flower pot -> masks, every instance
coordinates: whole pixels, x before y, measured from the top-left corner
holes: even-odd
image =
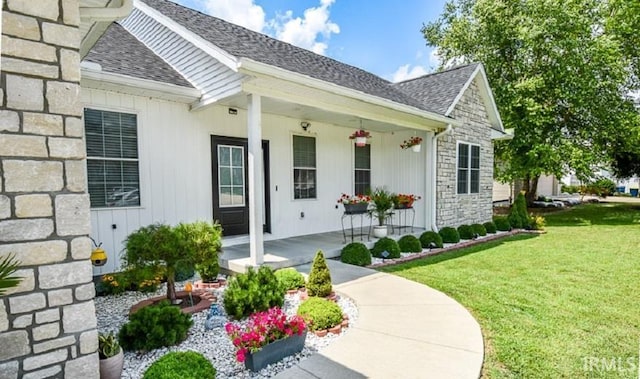
[[[256,352],[250,353],[247,354],[244,362],[246,368],[252,371],[258,371],[264,368],[268,365],[279,361],[286,357],[300,352],[304,347],[307,332],[306,330],[300,335],[294,334],[294,335],[269,343]]]
[[[373,227],[373,233],[374,237],[378,238],[382,238],[387,236],[387,227],[386,225],[380,226],[378,225]]]
[[[347,319],[343,319],[343,321],[341,323],[342,328],[347,328],[349,325],[349,320]]]
[[[328,330],[326,329],[322,329],[324,330],[317,330],[313,333],[318,337],[324,337],[328,334]]]
[[[345,214],[363,214],[367,212],[368,207],[369,203],[355,203],[351,204],[343,204],[345,209]]]
[[[342,325],[340,324],[337,325],[331,328],[329,328],[329,332],[333,334],[340,334],[340,333],[342,329]]]
[[[364,147],[366,144],[367,138],[365,137],[356,137],[355,139],[355,143],[357,147]]]
[[[122,349],[120,349],[119,353],[113,356],[99,361],[99,370],[101,379],[120,379],[122,373],[124,361],[124,357]]]
[[[411,148],[413,152],[419,153],[421,150],[421,144],[416,144],[418,145],[413,145]]]

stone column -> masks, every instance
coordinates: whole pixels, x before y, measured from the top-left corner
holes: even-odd
[[[3,11],[0,86],[0,258],[12,254],[22,263],[18,274],[24,278],[19,285],[0,298],[0,379],[21,377],[98,378],[97,334],[90,255],[91,243],[87,236],[90,232],[89,200],[86,187],[85,151],[80,101],[79,10],[78,0],[3,0]]]

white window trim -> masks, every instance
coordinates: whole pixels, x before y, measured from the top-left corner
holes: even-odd
[[[242,150],[242,161],[243,177],[243,181],[245,180],[244,175],[245,177],[247,167],[246,166],[247,162],[245,162],[245,150],[244,146],[230,145],[222,144],[218,144],[218,160],[217,164],[218,168],[217,172],[218,180],[218,187],[216,190],[218,194],[218,198],[221,198],[220,190],[221,184],[220,171],[219,154],[219,147],[227,147],[232,149],[236,148],[237,150],[238,148]],[[243,183],[242,190],[243,188],[242,204],[238,204],[224,205],[219,204],[219,208],[231,208],[246,207],[246,187],[247,183]],[[232,187],[232,195],[233,193],[233,184]],[[232,159],[230,155],[230,160]]]
[[[289,185],[291,201],[297,202],[314,201],[318,201],[319,196],[318,183],[318,139],[316,134],[290,133],[290,142],[289,147],[291,163],[290,170],[290,185]],[[294,144],[294,136],[314,138],[316,147],[316,168],[308,168],[316,171],[316,198],[295,199],[295,177],[294,172],[297,167],[295,167],[295,160],[293,144]],[[301,169],[307,169],[306,167]]]
[[[479,150],[479,161],[481,157],[481,148],[480,144],[463,141],[457,141],[456,146],[455,174],[455,195],[478,195],[481,191],[481,187],[479,182],[478,188],[478,192],[471,192],[471,170],[472,172],[471,163],[471,157],[472,159],[471,150],[471,146],[477,146]],[[466,192],[460,193],[458,191],[458,174],[460,169],[459,166],[459,145],[464,144],[469,146],[469,154],[467,171],[468,175],[467,180],[467,185]],[[480,173],[482,167],[478,167],[478,172]]]
[[[355,142],[351,143],[352,151],[351,155],[352,163],[351,177],[352,181],[351,186],[352,191],[354,191],[353,195],[357,195],[355,192],[355,173],[357,169],[355,166],[355,154],[357,147],[355,146]],[[373,180],[372,157],[373,149],[372,144],[368,143],[365,145],[369,146],[370,152],[369,162],[370,168],[368,169],[370,176],[370,187],[372,187]],[[364,171],[364,169],[358,169]],[[361,194],[364,195],[366,194]]]
[[[138,159],[124,158],[120,159],[99,157],[92,157],[86,156],[85,160],[94,159],[126,161],[138,161],[139,192],[140,200],[140,205],[136,206],[110,207],[90,207],[90,211],[104,211],[127,210],[134,209],[138,210],[146,208],[146,203],[149,199],[150,192],[146,186],[147,181],[145,181],[142,167],[144,152],[141,142],[144,137],[143,126],[143,121],[141,116],[141,112],[137,109],[124,107],[100,105],[89,103],[85,103],[82,107],[82,114],[81,119],[83,130],[83,137],[86,144],[86,134],[84,114],[86,109],[90,109],[100,111],[120,113],[127,113],[136,115],[137,141],[138,155]],[[88,174],[85,162],[85,186],[88,195]]]

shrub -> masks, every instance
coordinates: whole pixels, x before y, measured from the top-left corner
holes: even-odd
[[[400,257],[400,248],[398,244],[394,239],[387,237],[383,237],[376,242],[371,250],[371,254],[375,257],[382,258],[391,259]],[[389,252],[387,257],[383,257],[383,252],[385,251]]]
[[[512,228],[511,224],[508,218],[504,216],[497,216],[493,218],[493,221],[498,231],[510,231]]]
[[[481,236],[485,236],[487,235],[487,231],[484,225],[477,223],[471,225],[472,230],[475,235]]]
[[[96,283],[96,293],[98,296],[113,295],[121,294],[125,292],[130,285],[128,277],[122,272],[120,273],[114,273],[102,275],[99,282]]]
[[[175,272],[175,281],[184,281],[191,278],[195,275],[195,269],[194,265],[186,262],[181,262],[176,265]]]
[[[460,225],[457,229],[460,239],[469,240],[475,238],[475,234],[471,226],[467,224],[462,224],[464,225]]]
[[[422,246],[420,240],[416,237],[412,235],[405,235],[398,240],[398,244],[401,252],[422,252]]]
[[[497,228],[495,223],[492,221],[490,221],[483,224],[483,225],[487,233],[494,234],[497,232]]]
[[[530,221],[527,212],[526,200],[522,192],[518,194],[512,206],[508,219],[510,223],[513,228],[530,228]]]
[[[441,236],[437,232],[429,231],[425,231],[420,237],[420,241],[423,248],[430,248],[432,247],[432,243],[434,244],[436,248],[442,248],[443,246],[443,241]]]
[[[332,291],[331,275],[323,254],[320,250],[316,254],[308,277],[307,290],[309,296],[324,297],[329,296]]]
[[[439,232],[440,235],[443,241],[443,243],[458,243],[460,240],[460,236],[457,229],[456,229],[452,227],[443,227]]]
[[[253,313],[267,310],[275,306],[280,307],[284,304],[284,296],[285,290],[276,277],[272,269],[267,266],[262,266],[256,271],[250,266],[245,274],[240,274],[230,279],[224,295],[223,305],[227,314],[236,319],[241,319]]]
[[[305,277],[294,268],[283,268],[275,272],[276,277],[285,290],[295,290],[305,286]]]
[[[143,379],[173,379],[177,378],[186,379],[214,379],[216,375],[216,371],[211,362],[200,353],[192,351],[187,351],[183,352],[171,352],[163,356],[156,361],[148,368],[144,374]]]
[[[182,313],[178,307],[171,306],[168,301],[163,301],[158,304],[145,307],[130,315],[128,322],[122,326],[119,332],[118,337],[120,344],[125,351],[146,351],[155,349],[160,347],[176,345],[184,340],[187,336],[188,329],[192,326],[193,323],[190,315]]]
[[[536,230],[544,230],[544,229],[546,225],[546,221],[543,217],[538,215],[538,216],[531,215],[531,229]]]
[[[322,298],[314,298],[312,297],[303,302],[299,307],[297,313],[300,316],[304,318],[307,323],[309,330],[314,331],[328,329],[341,323],[343,318],[341,309],[335,302]]]
[[[344,263],[360,266],[365,266],[371,264],[371,253],[367,247],[363,243],[357,242],[352,242],[344,247],[341,252],[341,261]]]
[[[188,256],[193,257],[193,263],[201,278],[205,282],[211,282],[217,279],[219,271],[218,255],[221,251],[221,240],[222,230],[220,225],[216,223],[212,224],[207,222],[200,221],[186,224],[179,224],[175,229],[181,243],[181,249]]]
[[[580,192],[580,190],[579,186],[565,185],[563,184],[561,187],[561,192],[564,193],[575,194]]]

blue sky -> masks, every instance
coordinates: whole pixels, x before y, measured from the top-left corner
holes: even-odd
[[[394,1],[380,0],[363,1],[347,0],[172,0],[181,4],[227,20],[355,66],[359,67],[392,81],[402,80],[431,72],[437,64],[431,48],[427,47],[420,31],[423,23],[437,19],[444,6],[445,0],[398,0]]]

